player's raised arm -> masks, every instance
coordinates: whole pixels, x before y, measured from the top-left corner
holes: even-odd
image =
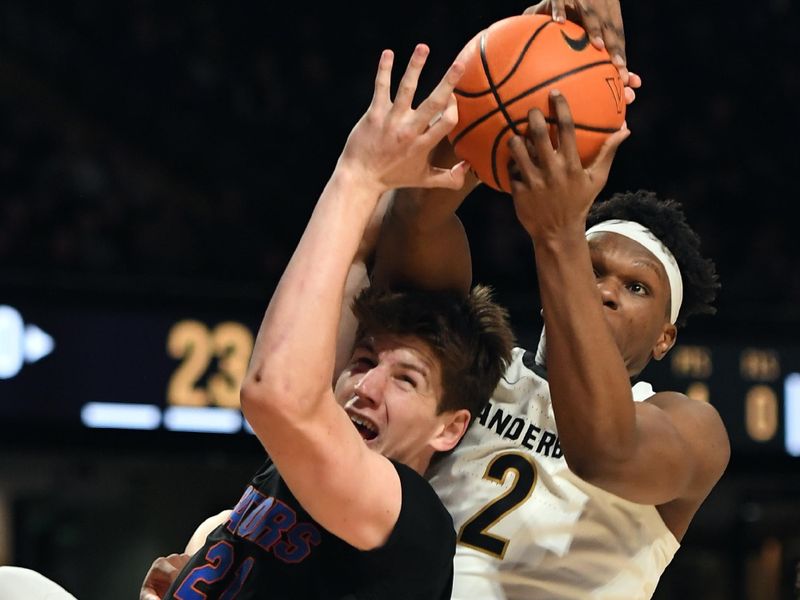
[[[713,408],[675,393],[660,393],[646,402],[633,402],[630,378],[638,374],[651,358],[661,359],[675,343],[677,313],[680,301],[681,276],[675,259],[654,236],[640,225],[613,221],[592,233],[587,244],[586,218],[595,196],[604,185],[617,147],[629,133],[624,129],[610,136],[595,163],[584,169],[575,150],[574,129],[567,101],[557,93],[552,99],[559,123],[558,148],[553,148],[542,113],[531,111],[528,146],[519,136],[512,141],[512,151],[521,175],[514,183],[514,202],[518,217],[533,241],[547,337],[547,370],[561,445],[569,466],[579,477],[636,503],[660,505],[680,499],[699,504],[720,477],[730,453],[723,424]],[[674,531],[682,532],[683,526],[670,523]]]
[[[388,460],[369,450],[348,416],[336,402],[331,386],[337,331],[346,277],[368,222],[382,193],[390,189],[404,187],[462,187],[466,169],[462,164],[449,169],[435,169],[427,162],[430,152],[456,122],[457,116],[452,91],[463,69],[456,62],[428,99],[412,110],[418,76],[427,56],[428,48],[420,44],[414,52],[393,102],[390,97],[392,53],[386,50],[381,58],[371,105],[351,132],[334,172],[319,199],[305,231],[279,283],[263,319],[241,394],[243,411],[289,488],[312,517],[333,533],[357,548],[373,548],[385,542],[400,511],[401,490],[397,472]]]
[[[357,322],[352,310],[352,304],[354,300],[362,290],[370,285],[369,266],[374,260],[375,249],[380,233],[383,220],[393,192],[386,192],[380,199],[369,221],[348,272],[344,287],[343,298],[336,345],[336,357],[334,367],[333,378],[334,382],[350,358],[356,334]]]
[[[457,189],[435,188],[403,188],[392,192],[376,247],[372,283],[379,286],[406,285],[428,290],[454,290],[466,294],[472,283],[472,264],[469,243],[464,227],[456,212],[466,198],[480,183],[472,172],[467,172],[464,186]],[[430,155],[431,163],[443,167],[450,167],[460,163],[449,140],[444,138]],[[467,60],[469,49],[477,40],[479,33],[464,48],[456,60],[463,63]]]
[[[437,188],[421,189],[408,188],[395,190],[390,199],[377,245],[371,282],[377,286],[405,285],[432,290],[455,290],[466,294],[472,283],[472,268],[469,244],[464,227],[455,212],[467,195],[477,184],[477,179],[470,174],[464,187],[458,190]],[[432,156],[434,164],[445,165],[458,164],[449,141],[443,140]]]

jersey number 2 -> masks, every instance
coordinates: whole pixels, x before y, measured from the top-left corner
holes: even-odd
[[[197,583],[202,582],[210,585],[216,583],[226,576],[234,561],[232,544],[222,540],[210,548],[206,555],[206,564],[191,571],[184,580],[180,586],[174,593],[174,597],[180,600],[204,600],[208,598],[207,594],[199,590],[195,587]],[[239,593],[253,565],[254,559],[249,556],[239,567],[236,572],[234,578],[221,595],[214,597],[220,600],[233,600]]]
[[[458,543],[468,546],[502,560],[510,540],[493,534],[488,530],[507,514],[526,501],[531,494],[537,479],[536,467],[530,458],[523,454],[514,452],[499,455],[492,460],[487,467],[483,478],[503,485],[510,471],[515,475],[513,484],[508,490],[484,507],[462,525],[458,535]]]

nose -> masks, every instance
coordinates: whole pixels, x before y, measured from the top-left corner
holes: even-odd
[[[619,284],[612,278],[606,277],[597,279],[597,285],[603,306],[616,310],[619,305]]]
[[[384,389],[386,382],[386,376],[385,369],[378,365],[365,372],[361,378],[357,381],[354,389],[356,396],[360,399],[373,405],[377,405],[382,401]]]

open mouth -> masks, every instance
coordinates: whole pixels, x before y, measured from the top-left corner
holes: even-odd
[[[362,417],[350,415],[351,420],[359,433],[366,442],[374,439],[378,436],[378,431],[376,426]]]

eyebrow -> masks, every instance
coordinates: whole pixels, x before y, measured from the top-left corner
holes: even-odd
[[[654,272],[657,277],[660,281],[664,279],[664,275],[661,270],[659,268],[660,265],[653,261],[646,259],[638,259],[633,261],[632,265],[639,267],[643,267]]]
[[[414,371],[419,373],[427,379],[429,373],[429,369],[427,366],[421,367],[416,364],[404,361],[402,361],[397,364],[402,368]]]
[[[417,373],[422,379],[419,390],[425,393],[428,393],[434,389],[430,371],[428,369],[427,364],[425,367],[421,367],[415,364],[404,361],[399,361],[398,366],[402,369],[406,369]]]
[[[424,377],[428,381],[430,377],[430,371],[431,367],[428,363],[428,361],[421,357],[419,359],[423,364],[423,366],[407,361],[400,361],[396,364],[402,368],[410,370],[418,373]],[[374,354],[376,353],[373,343],[368,339],[365,338],[354,343],[354,351],[359,348],[364,349]]]
[[[643,267],[653,271],[661,280],[661,272],[659,269],[660,264],[656,260],[652,260],[646,257],[641,257],[633,260],[632,265],[639,267]],[[599,244],[592,239],[588,239],[587,241],[592,259],[592,264],[598,257],[601,263],[606,261],[603,255],[603,251]]]

